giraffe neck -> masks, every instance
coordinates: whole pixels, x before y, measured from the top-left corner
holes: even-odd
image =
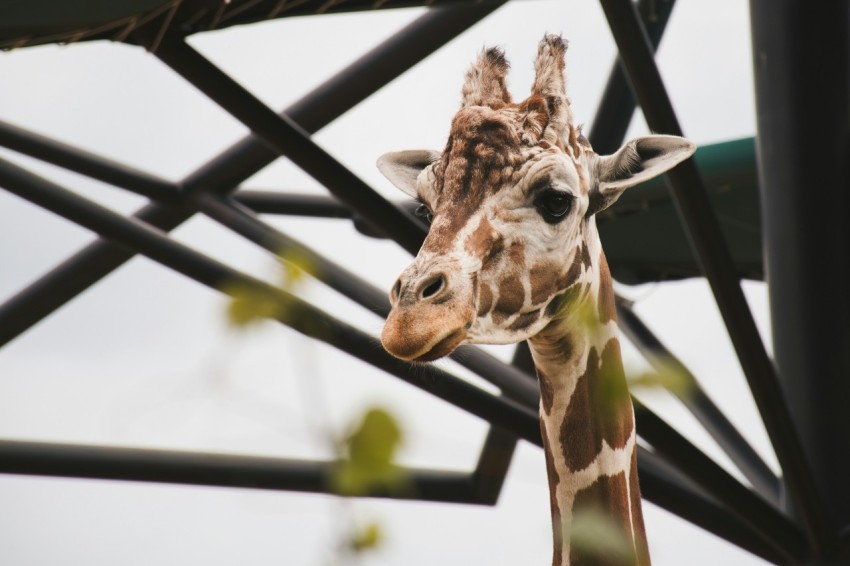
[[[649,564],[636,467],[636,441],[633,410],[624,375],[618,341],[610,274],[597,240],[594,264],[585,271],[586,278],[577,281],[579,297],[541,332],[529,341],[541,388],[540,421],[548,472],[554,539],[553,566],[584,564]]]

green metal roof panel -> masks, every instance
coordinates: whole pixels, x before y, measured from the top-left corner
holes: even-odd
[[[625,283],[638,283],[700,276],[701,272],[691,251],[689,243],[663,178],[658,178],[626,191],[617,204],[599,218],[599,230],[614,277]],[[718,217],[723,233],[741,278],[763,279],[758,189],[754,138],[748,138],[700,147],[695,155],[696,162],[709,190],[709,199]]]

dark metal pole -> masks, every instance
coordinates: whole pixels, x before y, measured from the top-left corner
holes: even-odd
[[[258,190],[243,190],[238,191],[231,196],[234,200],[248,207],[257,213],[348,219],[352,219],[352,211],[334,197],[322,195],[314,195]]]
[[[317,131],[395,78],[419,61],[498,8],[500,4],[434,8],[389,38],[348,67],[306,95],[284,112],[309,132]],[[104,240],[99,240],[83,249],[0,306],[0,348],[120,266],[133,256],[132,252]],[[181,184],[189,192],[199,190],[224,194],[233,190],[244,180],[276,159],[278,155],[255,136],[248,136],[188,176]],[[180,210],[158,204],[151,204],[139,210],[134,217],[166,231],[173,229],[192,215],[191,211]]]
[[[176,184],[147,173],[32,132],[0,120],[0,145],[10,149],[124,189],[129,190],[153,200],[173,204],[179,202],[178,188]]]
[[[0,440],[0,473],[129,481],[322,493],[330,493],[334,462],[329,462],[180,451]],[[391,492],[374,491],[369,496],[461,503],[478,503],[471,495],[472,476],[468,473],[436,470],[403,469],[409,488]]]
[[[814,546],[820,546],[828,523],[822,501],[818,494],[798,436],[793,424],[772,363],[767,354],[741,289],[738,277],[693,159],[689,159],[667,173],[677,210],[684,222],[697,257],[709,283],[779,461],[782,466],[790,493],[801,515],[809,541]],[[602,4],[636,97],[650,126],[654,131],[677,135],[682,133],[634,6],[629,0],[600,0]]]
[[[623,141],[635,110],[635,101],[619,57],[618,56],[611,70],[591,127],[588,138],[595,151],[601,155],[612,154],[618,150]],[[658,48],[676,0],[638,0],[637,8],[654,52]]]
[[[850,562],[850,352],[850,145],[850,51],[848,47],[850,8],[847,2],[810,3],[792,0],[750,0],[758,133],[757,140],[766,276],[769,290],[774,348],[780,379],[818,489],[806,491],[806,496],[825,506],[844,529],[843,549],[839,549],[833,525],[822,519],[816,523],[822,548],[817,558],[826,562]],[[800,512],[810,513],[795,500]]]

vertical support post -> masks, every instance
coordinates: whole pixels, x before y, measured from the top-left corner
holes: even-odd
[[[782,388],[827,513],[846,528],[850,527],[850,419],[847,412],[850,405],[850,158],[850,54],[848,47],[850,8],[847,2],[812,3],[801,0],[750,0],[758,127],[758,156],[767,279],[769,289],[775,359]],[[842,562],[834,530],[826,524],[819,560]],[[845,536],[844,559],[850,554]]]

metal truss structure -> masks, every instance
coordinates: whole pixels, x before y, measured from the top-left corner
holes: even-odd
[[[618,300],[621,329],[654,366],[678,368],[691,382],[691,394],[681,399],[746,478],[748,486],[728,473],[656,415],[636,401],[637,432],[648,447],[638,453],[643,497],[697,525],[773,563],[836,562],[850,559],[848,532],[850,521],[850,421],[844,412],[850,399],[850,315],[850,236],[847,158],[850,153],[848,90],[848,7],[843,3],[809,9],[799,0],[751,0],[758,119],[758,146],[765,265],[743,266],[732,259],[696,159],[687,161],[668,174],[670,194],[687,233],[697,265],[709,283],[783,471],[778,478],[702,390],[696,380],[639,319],[626,300]],[[386,294],[262,220],[261,213],[348,218],[367,235],[390,238],[415,255],[428,229],[405,206],[384,199],[310,139],[314,133],[506,2],[436,2],[426,13],[284,111],[271,110],[186,43],[186,36],[196,31],[296,14],[424,4],[416,1],[307,0],[289,3],[276,0],[174,0],[146,2],[146,11],[131,18],[122,16],[83,30],[57,27],[38,35],[0,33],[0,46],[10,47],[47,42],[107,38],[142,45],[253,132],[179,182],[174,183],[2,122],[0,146],[149,198],[150,203],[126,218],[1,158],[0,187],[101,236],[0,306],[0,346],[4,345],[139,254],[218,291],[239,284],[290,304],[278,320],[295,330],[329,344],[491,423],[476,468],[465,473],[425,469],[408,469],[417,499],[495,505],[518,439],[541,445],[537,418],[538,390],[527,348],[520,346],[512,364],[504,364],[475,347],[463,347],[452,358],[501,390],[495,396],[436,367],[413,367],[384,353],[377,339],[293,296],[170,239],[167,232],[199,213],[270,251],[293,250],[313,263],[322,282],[355,302],[384,316],[390,311]],[[0,473],[160,482],[326,493],[331,462],[1,440]],[[621,142],[637,103],[653,131],[682,135],[653,56],[673,7],[673,0],[600,0],[619,50],[589,138],[600,153],[614,151]],[[283,155],[326,187],[332,195],[325,198],[239,190],[239,184]],[[740,275],[763,271],[770,286],[776,361],[769,358],[741,290]],[[829,66],[828,72],[809,64],[814,60]],[[617,225],[617,212],[606,223]]]

